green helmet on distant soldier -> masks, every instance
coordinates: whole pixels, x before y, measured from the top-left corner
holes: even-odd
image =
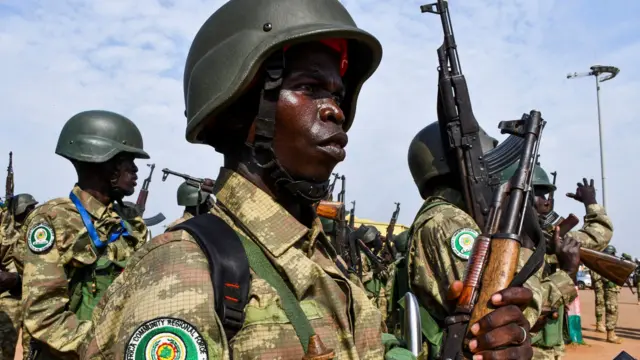
[[[193,206],[197,206],[202,204],[206,202],[209,197],[210,197],[208,193],[202,191],[186,182],[183,182],[179,187],[177,191],[177,202],[179,206],[186,206],[184,207]]]
[[[329,179],[297,179],[285,168],[274,147],[275,127],[279,117],[276,113],[278,100],[288,68],[284,58],[294,47],[311,44],[322,44],[336,52],[345,88],[339,106],[345,117],[339,121],[345,131],[349,129],[354,119],[357,99],[362,85],[378,67],[382,54],[381,45],[374,36],[358,28],[344,6],[338,0],[290,0],[268,1],[234,0],[226,3],[209,18],[197,33],[188,54],[184,76],[184,91],[187,121],[186,138],[189,142],[210,144],[219,152],[228,155],[244,152],[256,166],[269,171],[276,185],[303,199],[314,202],[323,198],[328,189]],[[256,129],[252,140],[250,134],[250,128]]]
[[[23,218],[27,216],[31,209],[32,211],[38,203],[32,195],[27,193],[18,194],[11,198],[12,212],[14,216]]]
[[[615,255],[616,253],[616,248],[612,245],[608,245],[604,250],[603,252],[610,255]]]
[[[112,199],[119,200],[134,193],[137,168],[133,162],[135,158],[149,159],[149,155],[143,150],[143,143],[142,136],[138,128],[130,119],[113,112],[101,110],[91,110],[78,113],[69,119],[65,124],[60,134],[56,148],[55,153],[71,161],[78,173],[98,173],[102,177],[109,179],[111,186]]]
[[[439,123],[434,122],[422,129],[413,139],[410,144],[408,152],[408,160],[409,168],[415,183],[424,198],[425,185],[433,179],[451,173],[451,167],[445,153],[442,141],[442,136]],[[483,154],[496,147],[499,141],[490,136],[482,129],[480,130],[482,148]]]
[[[551,181],[546,171],[538,164],[536,164],[533,174],[532,184],[534,188],[541,190],[541,193],[545,195],[555,191],[557,188]],[[517,161],[502,172],[502,183],[506,183],[515,173],[519,165],[519,161]]]

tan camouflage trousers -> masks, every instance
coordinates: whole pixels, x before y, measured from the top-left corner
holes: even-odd
[[[607,285],[609,282],[600,278],[594,282],[596,322],[600,323],[604,316],[606,330],[610,331],[615,330],[618,318],[618,296],[621,288],[613,284]]]
[[[560,347],[549,349],[542,348],[533,346],[534,351],[533,360],[554,360],[561,359],[564,355],[564,349]]]
[[[18,336],[18,330],[20,329],[21,309],[21,303],[20,298],[10,296],[9,293],[5,293],[0,296],[0,360],[13,360],[14,358]]]

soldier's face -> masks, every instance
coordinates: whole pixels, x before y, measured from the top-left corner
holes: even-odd
[[[334,167],[345,158],[348,138],[342,127],[345,117],[340,105],[345,92],[339,69],[340,58],[337,52],[321,44],[305,44],[289,49],[286,54],[286,71],[277,107],[277,117],[274,140],[275,153],[282,166],[295,178],[317,181],[325,181],[329,178]]]
[[[534,189],[535,197],[535,205],[537,212],[541,215],[545,215],[549,213],[553,210],[553,200],[548,200],[546,193],[542,190]]]
[[[129,196],[133,194],[137,184],[136,180],[138,179],[137,174],[138,169],[134,162],[134,157],[129,154],[120,154],[115,160],[115,167],[116,169],[114,177],[114,186],[122,192],[124,196]]]

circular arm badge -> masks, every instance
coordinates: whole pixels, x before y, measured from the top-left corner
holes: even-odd
[[[454,254],[463,260],[468,260],[472,250],[475,240],[479,234],[478,232],[473,229],[469,228],[462,228],[455,232],[451,238],[451,248]]]
[[[139,326],[133,334],[130,339],[125,350],[125,359],[140,360],[209,360],[206,342],[194,326],[184,320],[166,317],[161,317],[146,322]]]
[[[41,223],[32,227],[28,232],[27,239],[27,243],[29,248],[32,252],[37,254],[42,253],[50,249],[53,245],[55,241],[55,233],[51,226],[46,223]]]

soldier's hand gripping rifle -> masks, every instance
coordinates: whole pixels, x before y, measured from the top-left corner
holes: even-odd
[[[620,258],[598,251],[580,247],[580,259],[583,264],[591,270],[620,286],[624,286],[628,281],[630,276],[635,270],[637,266],[634,262]],[[560,236],[563,237],[579,223],[579,218],[573,214],[569,214],[566,219],[556,214],[558,218],[558,220],[545,228],[545,236],[548,236],[547,241],[551,239],[553,228],[558,227]]]

